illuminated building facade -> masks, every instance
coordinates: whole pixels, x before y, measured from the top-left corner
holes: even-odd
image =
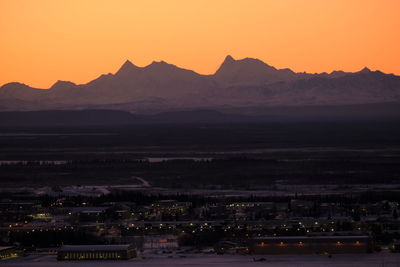
[[[69,246],[64,246],[59,249],[57,259],[60,260],[127,260],[136,257],[136,250],[130,245],[71,245]]]
[[[20,250],[15,249],[17,248],[11,247],[4,247],[0,246],[0,260],[6,259],[13,258],[17,257],[22,256],[23,252]]]
[[[279,237],[260,237],[252,239],[249,246],[252,254],[304,254],[327,253],[331,254],[350,253],[364,253],[371,252],[373,247],[372,238],[368,236],[292,236],[286,237],[283,236]]]

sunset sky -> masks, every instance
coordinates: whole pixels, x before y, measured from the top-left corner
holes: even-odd
[[[297,72],[329,72],[333,70],[357,71],[366,66],[386,72],[400,74],[400,0],[394,0],[197,0],[48,0],[0,0],[0,85],[8,82],[17,81],[41,88],[48,88],[57,80],[66,80],[78,83],[85,83],[104,73],[115,72],[127,58],[139,66],[144,66],[154,61],[163,60],[181,67],[191,69],[202,74],[213,74],[228,53],[235,58],[256,57],[278,68],[288,67]]]

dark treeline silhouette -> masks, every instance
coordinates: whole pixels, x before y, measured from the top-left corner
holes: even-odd
[[[114,177],[114,183],[134,184],[139,182],[131,177],[138,176],[149,180],[152,185],[175,188],[218,188],[215,186],[222,186],[226,188],[259,189],[265,186],[272,186],[278,181],[283,180],[292,184],[343,184],[394,183],[399,182],[400,164],[399,159],[393,151],[393,156],[385,156],[385,151],[380,153],[342,152],[341,154],[333,152],[298,152],[283,152],[254,156],[245,155],[203,160],[172,160],[157,162],[153,162],[143,159],[114,158],[109,155],[104,158],[92,158],[73,160],[67,160],[63,163],[31,161],[12,163],[5,163],[0,165],[0,183],[6,184],[11,182],[15,184],[36,185],[46,184],[51,186],[91,184],[110,184],[110,177]]]

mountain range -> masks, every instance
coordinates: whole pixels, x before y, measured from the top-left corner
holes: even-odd
[[[202,75],[190,70],[181,68],[163,61],[152,63],[144,67],[139,67],[127,60],[115,74],[105,74],[85,84],[77,84],[66,81],[58,81],[47,90],[35,88],[16,82],[6,84],[0,87],[0,111],[66,110],[99,109],[128,111],[137,114],[151,114],[184,110],[194,110],[199,109],[224,111],[234,109],[239,111],[281,107],[328,106],[354,105],[380,103],[400,103],[400,76],[371,70],[367,68],[354,72],[335,71],[331,73],[297,73],[289,69],[278,69],[257,59],[247,58],[236,60],[228,55],[217,71],[211,75]]]

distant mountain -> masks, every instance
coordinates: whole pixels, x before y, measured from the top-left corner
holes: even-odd
[[[77,86],[75,85],[77,84],[67,81],[59,81],[61,80],[57,81],[51,88],[48,89],[53,90],[67,89],[69,88]]]
[[[279,70],[257,59],[247,58],[240,60],[235,60],[230,56],[228,55],[220,67],[216,72],[214,76],[215,79],[220,85],[225,86],[261,85],[281,81],[288,81],[300,78],[307,78],[308,75],[297,74],[289,69],[285,69]]]
[[[125,62],[115,74],[105,74],[86,84],[77,85],[67,81],[58,81],[47,90],[32,88],[27,85],[19,83],[9,83],[0,87],[0,111],[12,111],[62,109],[72,110],[91,109],[102,109],[123,110],[141,114],[153,114],[163,112],[189,109],[222,110],[229,108],[298,106],[359,104],[393,102],[400,102],[400,77],[392,74],[385,74],[379,71],[372,71],[366,68],[358,72],[352,73],[337,71],[330,73],[311,74],[307,73],[296,73],[289,69],[277,69],[257,59],[247,58],[238,61],[228,55],[214,75],[202,75],[190,70],[184,69],[162,61],[153,63],[144,67],[138,67],[129,61]]]

